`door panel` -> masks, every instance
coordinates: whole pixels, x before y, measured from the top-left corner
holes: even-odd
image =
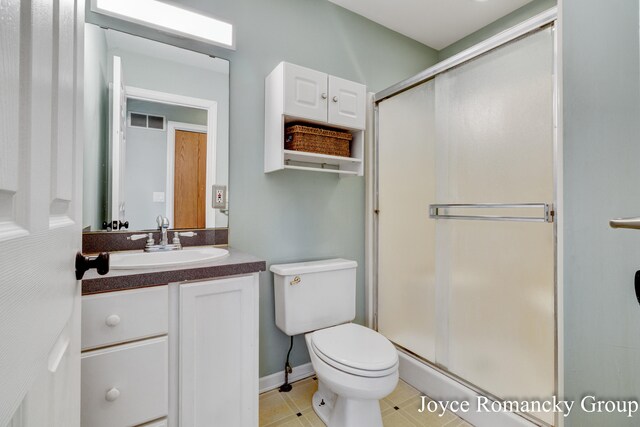
[[[365,129],[366,103],[365,105],[366,88],[364,85],[346,80],[333,76],[329,76],[329,95],[328,118],[329,123],[336,125],[359,129]]]
[[[69,48],[74,42],[74,27],[70,25],[59,25],[57,42],[59,56],[54,71],[57,81],[53,81],[53,120],[55,124],[52,137],[51,170],[51,203],[50,208],[51,226],[60,226],[73,219],[80,220],[80,218],[72,218],[71,205],[73,198],[73,186],[74,174],[73,161],[74,123],[74,111],[65,107],[73,104],[74,90],[74,50]],[[74,22],[74,5],[72,1],[59,1],[59,23]]]
[[[0,392],[0,425],[5,425],[13,419],[15,425],[79,426],[79,358],[75,357],[79,349],[79,284],[74,275],[74,257],[81,245],[81,213],[82,151],[79,136],[82,130],[82,87],[84,2],[65,0],[54,2],[43,0],[29,1],[7,0],[2,3],[3,20],[0,29],[0,83],[2,94],[0,101],[0,269],[0,375],[2,382]],[[45,425],[34,414],[36,410],[49,416]]]
[[[207,149],[207,134],[180,130],[176,130],[175,135],[174,207],[174,228],[206,228],[206,171]]]
[[[327,122],[327,74],[295,65],[287,63],[285,64],[284,77],[285,84],[284,91],[284,110],[285,114],[313,120]]]
[[[20,90],[20,57],[20,1],[13,1],[3,5],[2,13],[4,17],[0,30],[0,47],[3,54],[1,60],[0,74],[0,137],[0,242],[17,234],[26,234],[24,227],[27,219],[24,210],[25,198],[24,183],[20,176],[19,164],[20,152],[20,124],[19,120]]]
[[[254,426],[258,424],[258,375],[257,371],[258,319],[257,275],[223,279],[211,280],[180,285],[179,330],[180,349],[179,360],[179,405],[180,425],[196,427],[237,427]]]
[[[554,233],[552,224],[525,222],[445,220],[437,222],[447,243],[438,246],[447,250],[450,301],[449,318],[449,360],[445,363],[453,373],[500,397],[525,396],[552,396],[554,391]],[[438,76],[436,82],[438,142],[445,148],[440,161],[443,185],[439,187],[438,203],[551,203],[553,199],[553,49],[551,29],[546,29],[474,60],[469,63]],[[537,414],[549,423],[553,414]],[[524,215],[511,210],[504,215]]]
[[[436,321],[436,304],[435,223],[429,220],[427,207],[435,198],[435,177],[434,80],[379,103],[379,135],[378,172],[379,176],[378,295],[378,330],[392,341],[430,360],[435,361]]]

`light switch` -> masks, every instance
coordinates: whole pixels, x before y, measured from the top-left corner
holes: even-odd
[[[153,202],[165,202],[165,193],[163,192],[153,192]]]

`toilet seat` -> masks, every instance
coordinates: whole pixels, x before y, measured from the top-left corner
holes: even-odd
[[[316,331],[311,334],[311,350],[322,360],[330,366],[350,374],[366,377],[381,377],[393,374],[398,368],[398,354],[394,346],[382,335],[368,328],[356,324],[348,323]]]

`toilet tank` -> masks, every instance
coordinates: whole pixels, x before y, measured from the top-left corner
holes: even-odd
[[[273,265],[269,268],[274,274],[275,317],[276,325],[288,335],[297,335],[351,321],[355,318],[356,272],[357,262],[343,259],[329,259],[318,261]]]

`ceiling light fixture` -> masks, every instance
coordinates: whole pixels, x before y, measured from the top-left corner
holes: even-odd
[[[93,0],[91,9],[95,12],[111,16],[132,22],[149,26],[154,28],[181,36],[185,36],[231,49],[235,49],[233,25],[223,21],[196,13],[188,10],[155,0]]]

